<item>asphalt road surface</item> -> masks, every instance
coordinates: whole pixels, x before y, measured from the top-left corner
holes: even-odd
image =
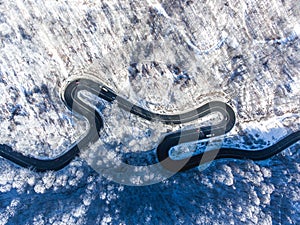
[[[101,82],[90,79],[77,79],[68,83],[63,94],[62,99],[67,107],[72,111],[85,117],[88,121],[90,126],[88,131],[84,137],[76,142],[63,154],[53,159],[40,159],[24,155],[15,151],[9,146],[5,144],[0,145],[0,156],[5,158],[21,166],[30,168],[37,171],[58,170],[64,167],[77,156],[81,148],[87,147],[88,145],[97,141],[99,137],[99,132],[104,125],[102,118],[95,109],[80,99],[78,93],[83,90],[85,90],[109,102],[117,101],[119,107],[138,116],[150,121],[158,121],[167,124],[181,124],[193,121],[212,113],[217,112],[222,115],[222,121],[215,125],[186,130],[182,130],[172,133],[166,135],[157,147],[157,155],[159,162],[168,170],[173,171],[184,171],[216,159],[227,158],[262,160],[269,158],[300,140],[300,130],[283,138],[273,145],[263,149],[255,151],[231,148],[220,148],[211,150],[185,159],[177,160],[172,160],[169,155],[169,149],[179,144],[205,139],[225,134],[231,130],[235,123],[235,114],[231,107],[224,102],[214,101],[205,104],[196,109],[181,114],[167,115],[154,113],[133,104],[124,98],[118,95],[112,90]]]

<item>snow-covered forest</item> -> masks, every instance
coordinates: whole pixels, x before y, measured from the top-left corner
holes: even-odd
[[[228,103],[236,112],[236,125],[230,132],[216,141],[219,145],[254,150],[269,146],[285,136],[300,129],[300,2],[291,0],[286,1],[214,0],[149,0],[145,1],[125,0],[94,1],[90,0],[66,1],[42,0],[14,1],[0,0],[0,144],[5,144],[24,155],[42,158],[52,158],[61,154],[85,133],[89,125],[85,120],[72,114],[61,100],[65,83],[72,77],[91,77],[104,81],[107,85],[132,102],[154,112],[171,114],[189,110],[213,100],[220,100]],[[222,159],[203,167],[195,168],[150,185],[140,186],[134,179],[131,187],[109,179],[103,171],[95,170],[87,159],[93,154],[103,155],[108,162],[124,159],[131,164],[156,163],[154,155],[156,145],[162,136],[168,132],[200,126],[213,122],[213,117],[181,125],[167,125],[149,122],[120,110],[116,104],[110,104],[83,91],[82,96],[101,113],[105,123],[99,141],[86,149],[67,166],[59,171],[38,172],[17,166],[6,159],[0,157],[0,224],[300,224],[300,179],[299,142],[268,160],[261,161]],[[192,150],[202,151],[204,145],[192,143],[172,149],[175,155]],[[149,176],[148,180],[157,178]]]

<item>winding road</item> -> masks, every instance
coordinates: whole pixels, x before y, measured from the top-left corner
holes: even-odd
[[[85,117],[89,123],[89,130],[83,138],[76,142],[66,151],[61,155],[52,159],[40,159],[24,155],[15,151],[9,146],[5,144],[0,144],[0,156],[9,160],[21,166],[33,169],[37,171],[58,170],[66,166],[79,154],[80,150],[95,142],[99,139],[99,132],[104,125],[102,118],[95,109],[80,99],[79,92],[85,90],[111,103],[116,101],[120,108],[147,120],[152,121],[158,121],[167,124],[181,124],[193,121],[215,112],[222,114],[222,119],[217,125],[203,127],[187,130],[181,130],[173,133],[167,134],[157,146],[156,154],[159,161],[163,167],[172,172],[183,171],[220,158],[228,158],[262,160],[269,158],[300,140],[300,130],[283,138],[273,145],[263,149],[255,151],[231,148],[223,148],[211,150],[182,160],[172,160],[169,154],[169,150],[173,147],[179,144],[205,139],[225,134],[231,130],[235,124],[235,113],[229,105],[223,102],[217,101],[210,102],[193,110],[181,114],[167,115],[154,113],[133,104],[124,98],[118,95],[112,90],[100,81],[89,79],[77,79],[68,83],[63,94],[62,99],[66,106],[72,111]]]

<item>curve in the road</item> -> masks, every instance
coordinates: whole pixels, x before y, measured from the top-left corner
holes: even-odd
[[[166,124],[178,124],[190,122],[214,112],[219,112],[222,116],[222,121],[213,126],[201,127],[196,129],[184,130],[166,135],[157,147],[157,157],[161,164],[167,169],[171,171],[183,171],[199,165],[199,163],[206,163],[210,157],[205,157],[201,154],[182,160],[172,160],[169,156],[169,152],[170,148],[182,143],[200,140],[224,134],[230,131],[235,123],[235,116],[234,112],[230,106],[223,102],[217,101],[210,102],[196,109],[181,114],[171,115],[165,115],[151,112],[145,109],[133,104],[124,98],[118,95],[112,90],[101,82],[90,79],[77,79],[68,83],[63,94],[62,99],[66,106],[72,111],[85,117],[88,121],[90,126],[88,131],[82,139],[75,143],[63,154],[53,159],[40,159],[24,155],[15,151],[9,146],[5,144],[0,144],[0,156],[4,157],[21,166],[31,168],[38,171],[54,170],[58,170],[64,167],[77,156],[81,148],[86,147],[90,144],[96,142],[99,138],[99,132],[104,125],[101,117],[95,109],[80,99],[79,92],[85,90],[111,103],[116,101],[119,107],[136,115],[150,121],[159,121]],[[268,158],[290,146],[300,139],[300,130],[284,138],[277,143],[267,148],[261,150],[253,151],[229,148],[224,148],[212,150],[209,152],[216,157],[210,160],[221,158],[231,158],[261,160]]]

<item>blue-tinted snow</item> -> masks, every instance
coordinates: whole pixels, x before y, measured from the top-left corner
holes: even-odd
[[[16,151],[40,157],[51,157],[61,153],[84,132],[87,125],[84,120],[73,117],[60,100],[60,96],[64,82],[73,72],[85,68],[85,75],[95,75],[136,103],[155,111],[167,113],[190,108],[216,98],[229,101],[237,113],[238,123],[224,144],[239,147],[260,147],[269,145],[282,136],[300,128],[299,113],[300,96],[299,57],[299,5],[297,1],[226,1],[138,1],[114,0],[101,3],[93,1],[0,1],[0,111],[1,143],[10,144]],[[83,158],[78,158],[61,171],[40,173],[21,168],[4,159],[0,158],[0,224],[255,224],[300,224],[300,183],[299,143],[269,160],[255,163],[251,161],[219,160],[204,170],[194,169],[150,186],[136,187],[120,185],[95,172]],[[134,164],[153,163],[155,159],[148,151],[161,133],[158,133],[172,128],[148,124],[120,112],[113,106],[104,107],[98,100],[92,100],[107,117],[108,128],[117,130],[116,119],[129,126],[128,130],[121,129],[118,137],[108,135],[86,151],[109,152],[108,158],[118,158],[121,151],[114,142],[123,136],[127,147],[123,151],[125,159]],[[135,159],[129,148],[144,151],[145,158]],[[133,64],[140,73],[129,73]],[[131,143],[136,137],[142,137],[142,141]],[[151,142],[143,149],[139,149],[147,142]]]

